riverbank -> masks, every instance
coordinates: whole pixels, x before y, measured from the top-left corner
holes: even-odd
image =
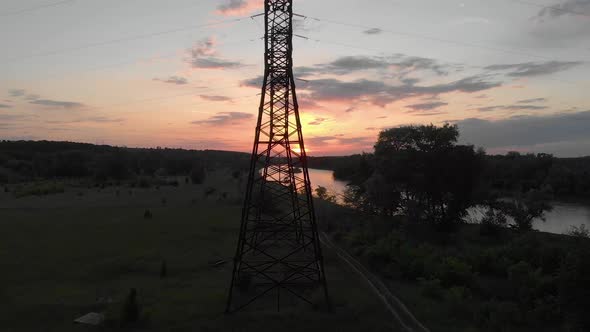
[[[561,235],[535,231],[519,233],[506,229],[493,233],[484,233],[480,225],[461,224],[453,232],[439,232],[429,224],[411,223],[402,217],[386,218],[375,216],[360,215],[349,209],[324,201],[317,204],[318,216],[323,229],[331,234],[332,238],[383,280],[390,288],[431,331],[449,332],[472,331],[556,331],[579,323],[586,315],[581,302],[590,305],[579,293],[586,294],[587,285],[585,280],[589,280],[590,240]]]
[[[564,234],[571,230],[572,226],[578,227],[584,224],[586,228],[590,229],[590,199],[586,200],[582,198],[575,199],[571,197],[569,199],[556,201],[552,202],[553,210],[546,213],[545,221],[537,219],[534,223],[533,227],[540,231],[558,234]],[[340,198],[346,188],[347,182],[336,179],[332,170],[326,170],[310,169],[309,172],[312,185],[314,189],[320,186],[327,188],[329,193]],[[338,203],[342,203],[341,200],[336,199]]]

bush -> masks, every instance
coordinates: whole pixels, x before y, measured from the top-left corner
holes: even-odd
[[[492,248],[488,248],[472,256],[471,263],[473,267],[474,271],[478,272],[478,273],[496,276],[505,277],[508,266],[510,266],[511,262],[503,253],[501,249]]]
[[[52,194],[63,193],[65,192],[65,188],[62,184],[54,183],[40,183],[26,186],[15,191],[15,197],[20,198],[28,196],[43,196]]]
[[[447,302],[452,315],[456,318],[461,318],[467,313],[471,311],[470,301],[472,297],[471,293],[469,289],[461,286],[454,286],[446,291],[445,296]]]
[[[590,249],[586,248],[581,248],[573,252],[566,256],[562,264],[559,275],[559,300],[561,311],[566,315],[568,323],[575,330],[586,331],[590,330],[590,316],[587,311],[590,306]]]
[[[485,214],[480,223],[480,234],[485,235],[497,235],[501,230],[507,226],[507,217],[502,211],[496,210],[492,208],[488,208]]]
[[[514,264],[508,268],[508,276],[516,296],[521,304],[528,307],[532,306],[538,288],[541,283],[541,271],[538,269],[534,270],[532,266],[526,262],[521,261],[515,264]]]
[[[510,331],[514,330],[514,326],[522,323],[522,315],[516,303],[505,301],[499,301],[491,300],[493,301],[484,302],[480,307],[475,318],[479,325],[484,327],[489,331],[499,332],[500,331]]]
[[[204,181],[206,177],[206,171],[204,167],[200,165],[197,165],[192,168],[189,175],[192,183],[195,184],[202,184]]]
[[[150,179],[144,176],[140,176],[137,181],[137,187],[142,188],[149,188],[151,187],[151,183]]]
[[[419,278],[421,294],[427,297],[437,299],[441,299],[443,296],[444,290],[439,279],[429,279]]]
[[[586,224],[582,224],[579,226],[571,226],[571,227],[566,234],[570,236],[581,238],[590,238],[590,229],[586,228]]]
[[[391,232],[388,236],[378,239],[375,244],[369,247],[366,253],[367,257],[370,262],[388,263],[394,260],[397,255],[399,255],[400,245],[401,247],[401,241],[396,233]]]
[[[120,321],[122,326],[126,326],[128,325],[137,323],[139,319],[140,313],[139,305],[137,299],[137,292],[135,288],[132,288],[129,293],[124,302]]]
[[[472,284],[474,275],[472,271],[472,267],[468,264],[455,257],[445,257],[439,267],[439,271],[438,269],[437,275],[445,286],[465,286],[470,287]]]

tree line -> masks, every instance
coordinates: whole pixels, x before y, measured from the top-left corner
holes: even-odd
[[[13,183],[31,181],[42,179],[71,178],[86,178],[91,177],[100,182],[112,180],[119,181],[141,176],[170,175],[183,175],[198,174],[202,168],[214,169],[225,168],[246,169],[249,163],[250,155],[243,153],[209,150],[199,151],[179,149],[159,148],[148,149],[144,148],[130,148],[67,142],[37,141],[0,141],[0,183]]]

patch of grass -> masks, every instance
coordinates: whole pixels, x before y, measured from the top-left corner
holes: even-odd
[[[115,196],[116,188],[105,188],[101,193],[89,188],[82,197],[70,194],[30,198],[22,208],[0,209],[0,260],[3,269],[0,278],[0,329],[4,331],[78,331],[80,327],[73,324],[72,320],[91,311],[104,311],[112,323],[104,331],[118,331],[124,301],[131,288],[136,288],[143,318],[141,328],[153,331],[356,331],[392,331],[392,319],[378,298],[330,252],[325,252],[327,279],[335,310],[331,314],[306,306],[283,308],[279,314],[274,311],[244,312],[229,316],[223,314],[232,268],[231,263],[211,268],[209,262],[214,259],[232,260],[238,235],[241,206],[228,200],[196,200],[192,205],[188,197],[201,196],[202,186],[183,185],[158,189],[151,188],[136,188],[133,195]],[[229,192],[235,187],[230,173],[218,172],[207,177],[205,184]],[[160,199],[164,191],[169,201],[163,207]],[[160,278],[164,259],[166,263],[166,278]],[[146,208],[152,213],[152,218],[144,219]]]
[[[16,198],[20,198],[30,196],[42,196],[60,193],[64,193],[65,189],[63,184],[55,182],[43,182],[39,183],[26,184],[20,187],[15,190],[14,195]]]

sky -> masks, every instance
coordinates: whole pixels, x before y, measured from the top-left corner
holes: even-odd
[[[407,124],[456,124],[461,131],[460,142],[485,148],[488,153],[498,154],[510,151],[549,153],[566,158],[590,154],[590,0],[294,0],[295,21],[294,66],[304,137],[309,155],[343,155],[371,151],[381,130]],[[250,151],[253,141],[263,67],[264,17],[249,17],[263,12],[263,2],[258,0],[45,0],[3,0],[0,4],[0,140],[63,140],[133,147],[162,147]]]

